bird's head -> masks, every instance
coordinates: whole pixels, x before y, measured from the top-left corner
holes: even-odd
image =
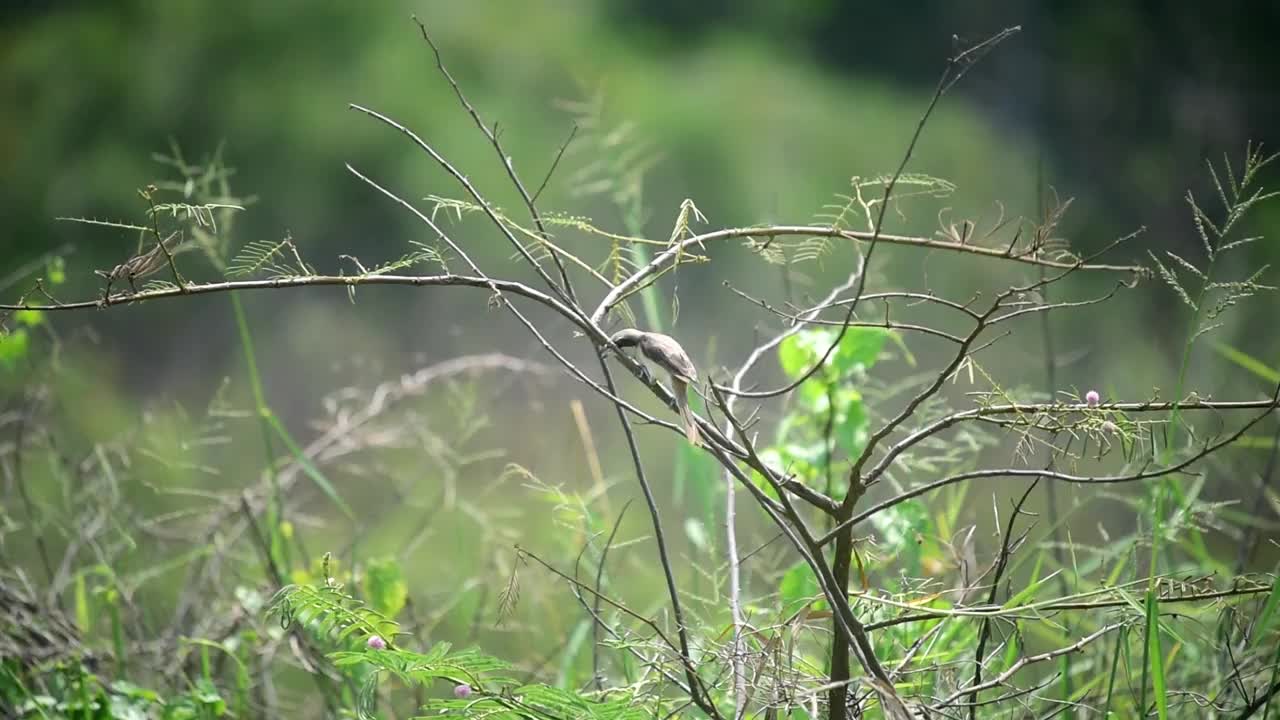
[[[639,344],[644,336],[644,332],[633,328],[628,328],[619,331],[611,336],[610,341],[619,348],[624,348],[633,347]]]

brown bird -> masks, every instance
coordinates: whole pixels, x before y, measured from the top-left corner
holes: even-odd
[[[620,348],[638,346],[646,358],[669,373],[677,408],[685,427],[685,433],[688,440],[695,445],[700,445],[700,437],[696,421],[688,405],[687,390],[689,385],[697,382],[697,374],[695,366],[679,343],[668,335],[630,328],[619,331],[611,337],[611,341]]]
[[[196,242],[183,242],[181,231],[175,231],[159,243],[118,265],[108,272],[97,270],[93,271],[107,280],[106,291],[109,294],[112,283],[122,280],[127,280],[132,289],[136,292],[135,279],[147,277],[167,266],[170,257],[196,248]]]

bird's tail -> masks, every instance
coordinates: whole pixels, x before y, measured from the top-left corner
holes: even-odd
[[[672,383],[679,414],[685,427],[685,435],[689,442],[696,446],[700,446],[700,435],[693,412],[689,409],[687,394],[688,384],[678,380]]]

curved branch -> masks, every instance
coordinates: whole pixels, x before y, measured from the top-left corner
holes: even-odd
[[[482,209],[486,215],[526,261],[558,296],[567,302],[573,301],[566,289],[560,287],[499,218],[488,202],[479,192],[466,176],[459,171],[431,146],[409,128],[387,116],[374,110],[352,103],[348,107],[363,113],[401,132],[434,160],[459,183]],[[578,310],[574,308],[572,313],[577,314]],[[354,170],[347,164],[348,169]]]
[[[846,230],[826,226],[778,225],[723,229],[694,236],[682,240],[656,256],[646,265],[613,288],[590,315],[597,324],[609,309],[646,279],[691,246],[719,240],[753,237],[797,236],[836,237],[869,243],[875,237],[877,242],[965,253],[1056,269],[1067,270],[1098,271],[1143,274],[1147,270],[1144,266],[1085,263],[1054,260],[1032,255],[1007,255],[1005,250],[937,240],[924,237]]]
[[[1280,384],[1272,398],[1265,404],[1266,410],[1252,418],[1229,436],[1217,442],[1206,443],[1204,447],[1183,461],[1167,467],[1154,470],[1145,470],[1130,474],[1093,476],[1084,476],[1042,469],[993,468],[965,472],[950,476],[910,489],[877,504],[841,523],[818,540],[820,547],[836,537],[839,531],[846,527],[851,527],[892,506],[942,487],[967,480],[988,477],[1032,477],[1041,476],[1047,479],[1079,484],[1113,484],[1134,482],[1168,475],[1179,472],[1212,453],[1235,442],[1280,405]]]
[[[0,310],[68,311],[124,305],[174,297],[258,289],[279,289],[321,286],[401,285],[434,287],[441,286],[460,286],[492,289],[495,285],[498,290],[522,296],[540,303],[565,316],[585,330],[588,326],[573,315],[563,303],[540,291],[518,282],[463,275],[445,274],[420,276],[410,275],[308,275],[256,280],[229,281],[189,284],[182,288],[175,287],[137,292],[120,292],[96,299],[49,305],[24,304],[0,304]]]
[[[884,473],[892,462],[903,452],[925,439],[957,423],[970,420],[979,420],[996,415],[1014,414],[1018,415],[1031,414],[1101,411],[1142,412],[1167,412],[1174,409],[1183,410],[1239,410],[1275,408],[1276,400],[1270,399],[1251,401],[1124,402],[1104,403],[1092,407],[1084,403],[1069,404],[1059,403],[1018,403],[987,406],[954,413],[941,418],[912,433],[890,447],[886,454],[866,475],[867,481],[872,482]]]

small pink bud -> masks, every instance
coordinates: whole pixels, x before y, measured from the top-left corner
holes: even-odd
[[[454,694],[456,698],[461,699],[469,698],[473,691],[469,684],[459,684],[454,689]]]
[[[387,646],[386,641],[381,637],[377,635],[373,635],[368,638],[367,643],[368,648],[376,650],[384,650]]]
[[[1085,400],[1088,406],[1093,407],[1097,406],[1100,401],[1100,396],[1098,392],[1094,390],[1089,390],[1085,396]]]

